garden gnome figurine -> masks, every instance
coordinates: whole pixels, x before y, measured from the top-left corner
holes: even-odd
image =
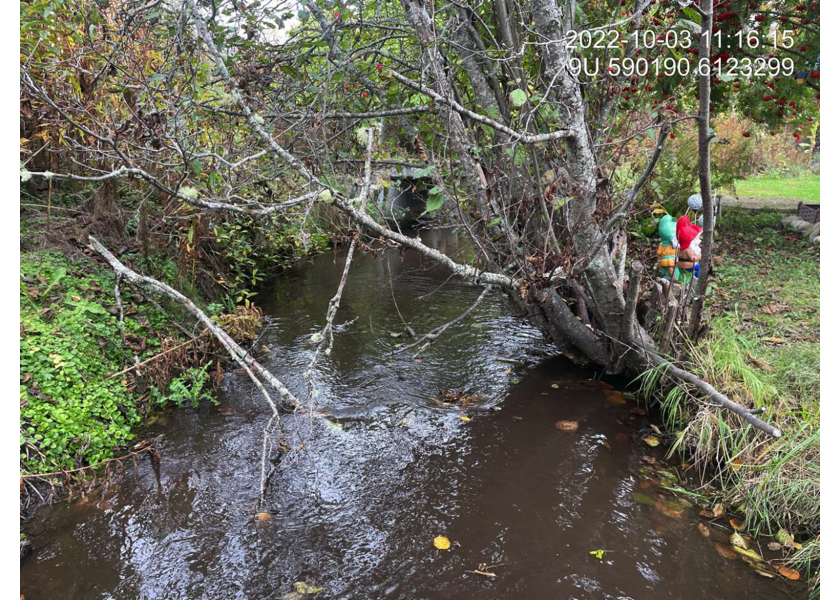
[[[661,242],[657,250],[657,255],[659,262],[661,276],[667,280],[670,280],[677,270],[676,265],[678,254],[676,236],[676,220],[671,216],[666,214],[660,219],[658,230],[660,236]],[[678,271],[675,276],[679,277]]]
[[[700,245],[702,228],[691,223],[688,217],[684,215],[678,219],[676,227],[676,233],[679,246],[679,252],[677,265],[679,272],[677,281],[684,284],[690,283],[696,267],[699,263],[701,259],[701,250]]]

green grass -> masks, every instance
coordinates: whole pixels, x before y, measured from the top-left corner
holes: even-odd
[[[787,555],[789,563],[818,583],[818,541],[813,545],[820,532],[820,283],[819,250],[801,239],[788,236],[780,224],[783,213],[764,211],[749,213],[732,209],[719,226],[717,254],[724,260],[716,269],[708,306],[712,316],[710,333],[684,357],[685,367],[693,370],[743,406],[768,408],[762,417],[779,427],[785,434],[778,441],[744,424],[739,417],[703,402],[690,388],[674,387],[662,401],[662,414],[666,427],[677,437],[673,450],[691,458],[707,482],[712,481],[728,507],[744,514],[749,534],[774,536],[783,528],[811,550]]]
[[[794,178],[785,178],[773,175],[761,175],[745,180],[736,182],[736,192],[739,197],[768,197],[789,198],[814,203],[820,203],[820,176],[811,173],[807,173]]]

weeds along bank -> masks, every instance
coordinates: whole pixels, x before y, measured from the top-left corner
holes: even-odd
[[[739,418],[704,402],[679,385],[660,398],[664,421],[675,438],[672,451],[694,466],[706,484],[701,491],[740,515],[750,536],[772,536],[782,548],[783,556],[817,587],[819,580],[820,488],[820,282],[819,249],[798,237],[789,236],[780,223],[784,213],[770,212],[749,213],[725,209],[715,238],[722,261],[715,267],[716,277],[709,306],[714,316],[711,330],[684,360],[694,371],[744,406],[767,409],[763,417],[784,431],[781,439],[773,439],[745,425]],[[659,375],[651,370],[643,381],[650,386]]]
[[[83,200],[102,191],[54,194],[48,220],[45,201],[37,193],[23,197],[20,269],[20,455],[22,505],[45,500],[64,484],[99,472],[114,459],[132,452],[139,424],[153,411],[170,405],[187,406],[213,400],[213,388],[221,381],[226,355],[180,306],[148,298],[127,284],[120,285],[120,304],[115,296],[113,271],[83,244],[89,233],[96,234],[131,267],[169,284],[191,297],[233,336],[241,341],[253,339],[262,313],[248,300],[260,282],[302,255],[326,249],[329,238],[319,227],[303,228],[290,217],[283,222],[271,219],[227,218],[209,220],[197,215],[171,223],[150,210],[141,218],[142,208],[118,192],[107,217],[96,217]]]

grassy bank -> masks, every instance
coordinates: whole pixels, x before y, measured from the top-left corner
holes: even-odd
[[[782,429],[785,435],[779,441],[746,426],[738,417],[692,398],[689,391],[676,387],[664,402],[664,417],[669,428],[677,437],[673,448],[696,466],[710,485],[703,491],[714,493],[728,508],[744,515],[747,531],[754,536],[769,536],[794,543],[775,558],[784,558],[818,586],[820,511],[820,334],[819,250],[799,238],[789,237],[779,224],[784,214],[772,212],[746,213],[727,210],[719,223],[718,252],[723,261],[717,268],[709,307],[713,317],[711,331],[686,359],[689,366],[735,400],[748,407],[767,407],[764,417]]]
[[[807,172],[799,176],[791,178],[785,178],[774,175],[762,175],[736,182],[735,191],[739,197],[763,197],[788,198],[813,203],[820,203],[820,176],[812,173]]]

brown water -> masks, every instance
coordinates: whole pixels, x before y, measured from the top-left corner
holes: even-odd
[[[162,435],[160,467],[145,460],[114,484],[77,502],[43,508],[27,528],[36,552],[21,564],[21,592],[26,599],[153,598],[281,598],[300,579],[325,588],[318,598],[523,598],[804,598],[801,587],[761,578],[739,561],[726,561],[698,531],[694,508],[675,518],[637,500],[641,484],[637,471],[647,450],[627,437],[645,422],[607,399],[608,390],[556,356],[527,323],[512,314],[505,299],[493,296],[416,360],[410,354],[386,355],[405,339],[392,336],[404,328],[395,308],[389,278],[402,316],[418,333],[427,331],[465,311],[481,290],[452,279],[414,254],[391,251],[355,259],[337,322],[346,323],[317,375],[322,409],[335,417],[340,427],[289,415],[282,426],[294,451],[277,460],[267,495],[268,522],[253,521],[265,409],[244,376],[228,374],[221,393],[221,406],[172,411],[143,434]],[[300,394],[306,389],[300,377],[312,354],[311,335],[320,327],[343,265],[343,255],[311,259],[284,274],[260,300],[269,320],[259,344],[269,347],[260,359]],[[456,388],[482,396],[482,402],[464,407],[439,406],[425,398]],[[424,233],[425,240],[452,254],[467,251],[452,232]],[[435,551],[431,541],[440,534],[454,541],[449,551]],[[557,430],[557,420],[578,421],[576,433]],[[496,579],[472,573],[484,562]],[[608,549],[601,561],[589,552]]]

